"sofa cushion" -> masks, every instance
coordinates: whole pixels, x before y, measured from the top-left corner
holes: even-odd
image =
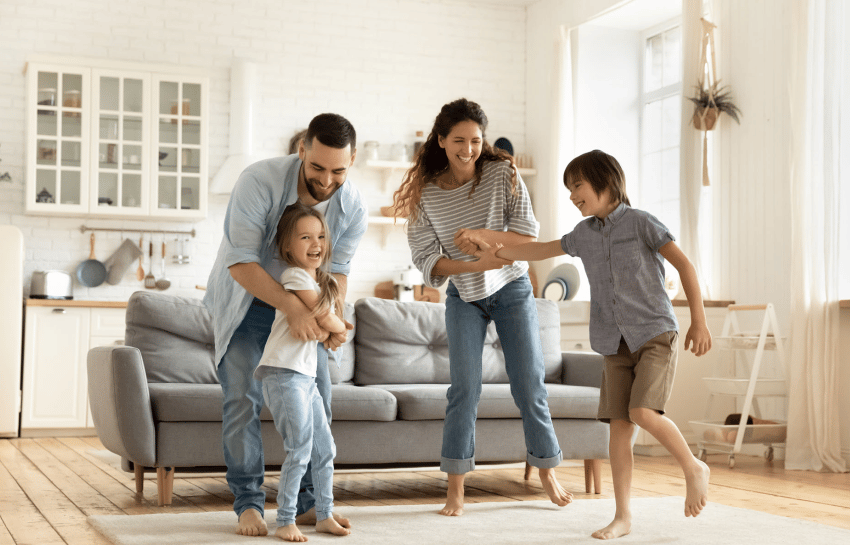
[[[449,385],[382,385],[377,387],[385,389],[398,399],[398,412],[400,420],[444,420],[447,402],[446,395]],[[546,384],[548,392],[548,403],[552,418],[596,419],[599,401],[599,388],[553,384]],[[519,410],[515,404],[508,384],[483,384],[478,410],[478,419],[520,418]]]
[[[149,383],[149,389],[154,422],[220,422],[222,418],[223,392],[220,385],[201,384]],[[394,421],[397,415],[397,400],[392,394],[382,389],[366,387],[358,387],[349,383],[334,386],[332,392],[332,420],[385,421]],[[261,420],[274,420],[270,412],[264,405],[260,415]]]
[[[401,302],[376,298],[363,298],[354,303],[358,329],[354,339],[356,362],[354,382],[361,385],[398,384],[446,384],[450,382],[448,350],[445,322],[445,305],[425,302]],[[537,299],[537,303],[544,360],[546,382],[559,382],[561,377],[560,318],[557,304],[552,301]],[[482,383],[507,383],[508,379],[505,371],[504,356],[493,322],[488,325],[482,356]]]
[[[357,386],[351,383],[342,383],[333,386],[332,393],[332,420],[337,421],[376,421],[389,422],[397,419],[398,410],[397,399],[390,393],[379,388]]]
[[[201,300],[157,293],[140,291],[131,295],[126,312],[125,344],[140,350],[144,362],[148,383],[174,383],[219,384],[214,362],[214,336],[210,316]]]

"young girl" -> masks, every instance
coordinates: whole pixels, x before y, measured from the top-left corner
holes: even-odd
[[[335,446],[319,392],[315,382],[317,363],[317,341],[299,341],[289,334],[289,326],[284,315],[278,310],[258,367],[253,375],[262,382],[264,400],[272,413],[276,427],[283,439],[287,457],[281,468],[278,497],[277,536],[285,541],[302,542],[308,540],[295,525],[296,505],[300,483],[308,463],[312,461],[312,473],[315,490],[316,531],[346,536],[351,532],[335,521],[332,515],[333,507],[332,481]],[[331,333],[346,333],[346,328],[342,318],[343,305],[338,287],[331,275],[324,270],[331,252],[327,226],[321,213],[297,202],[286,208],[278,224],[275,242],[281,257],[289,267],[281,275],[280,281],[284,288],[295,293],[314,314],[320,326]]]
[[[711,343],[695,269],[664,225],[650,214],[630,207],[625,188],[625,175],[616,159],[602,151],[596,150],[579,156],[569,163],[564,173],[564,181],[573,203],[587,219],[559,240],[543,243],[534,242],[504,249],[491,248],[486,253],[506,259],[540,260],[566,254],[581,257],[591,286],[590,340],[592,348],[606,357],[600,397],[599,419],[611,424],[609,452],[615,491],[616,511],[613,523],[592,535],[602,540],[627,535],[631,530],[630,493],[633,458],[631,441],[636,424],[650,433],[674,456],[684,471],[687,491],[684,512],[686,516],[697,516],[706,505],[709,476],[709,468],[693,455],[676,425],[664,415],[664,406],[670,394],[676,365],[678,326],[670,301],[664,290],[664,258],[678,270],[690,308],[691,324],[683,345],[699,357],[710,349]]]
[[[479,260],[467,254],[484,246],[513,245],[533,240],[538,230],[526,189],[507,153],[491,148],[483,136],[488,120],[479,105],[463,98],[444,105],[396,195],[394,207],[408,214],[408,239],[414,264],[423,272],[427,285],[435,288],[450,279],[446,292],[446,316],[451,376],[443,435],[441,469],[448,474],[447,503],[440,513],[449,517],[463,514],[465,473],[474,470],[474,442],[477,407],[481,392],[482,350],[488,323],[494,320],[504,352],[511,391],[523,419],[528,464],[537,467],[544,488],[552,501],[561,507],[571,502],[573,496],[558,484],[553,470],[563,459],[549,412],[537,312],[525,261],[513,263],[484,254]],[[479,243],[474,245],[469,237],[475,236]]]

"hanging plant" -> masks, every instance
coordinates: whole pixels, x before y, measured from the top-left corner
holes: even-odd
[[[727,86],[719,87],[719,80],[706,87],[697,85],[697,96],[687,98],[695,104],[695,110],[692,119],[693,124],[697,130],[713,130],[721,113],[725,113],[740,124],[741,111],[732,100],[731,92]]]

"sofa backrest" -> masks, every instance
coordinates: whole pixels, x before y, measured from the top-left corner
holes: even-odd
[[[189,383],[212,384],[219,383],[214,363],[214,337],[211,316],[201,300],[139,290],[129,298],[126,316],[125,345],[140,349],[149,383]],[[355,327],[349,334],[349,339],[341,348],[338,366],[331,359],[329,366],[332,383],[351,381],[354,375],[354,350],[352,341],[356,328],[353,304],[346,303],[345,316]]]
[[[191,383],[214,384],[218,382],[214,361],[214,337],[211,318],[203,302],[197,299],[143,291],[133,293],[128,302],[126,317],[125,344],[139,349],[143,359],[148,382],[157,383]]]
[[[445,304],[423,302],[403,302],[369,297],[358,300],[354,305],[357,327],[354,343],[356,363],[354,382],[361,385],[375,384],[450,383],[449,356],[445,322]],[[551,301],[537,299],[537,303],[545,370],[545,381],[558,383],[561,377],[560,318],[557,304]],[[483,353],[482,383],[508,383],[508,378],[505,369],[504,356],[494,324],[490,323],[486,334]]]

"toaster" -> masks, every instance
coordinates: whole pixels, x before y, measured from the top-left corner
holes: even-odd
[[[49,270],[47,271],[34,271],[32,275],[30,293],[30,298],[41,299],[59,299],[68,300],[73,299],[72,279],[70,274],[64,271],[58,270]]]

